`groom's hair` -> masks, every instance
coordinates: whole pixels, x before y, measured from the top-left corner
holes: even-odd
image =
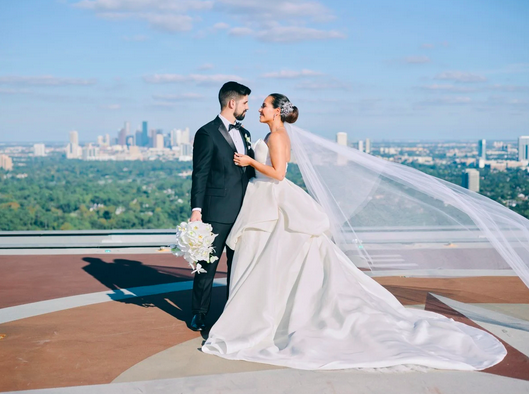
[[[233,81],[231,81],[224,84],[221,88],[219,92],[219,102],[222,109],[226,107],[231,99],[240,100],[242,96],[250,95],[251,91],[248,87]]]

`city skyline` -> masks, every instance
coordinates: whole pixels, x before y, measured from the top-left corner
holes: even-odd
[[[23,2],[1,2],[0,13],[4,16],[0,29],[0,100],[0,141],[58,141],[64,133],[77,129],[88,140],[117,130],[125,119],[130,121],[131,131],[145,119],[156,129],[170,130],[184,125],[194,131],[215,117],[219,111],[217,96],[221,84],[231,78],[251,87],[250,110],[244,122],[255,139],[265,136],[269,128],[258,123],[257,110],[266,94],[277,91],[286,94],[300,110],[299,126],[332,140],[336,132],[346,131],[355,139],[515,139],[529,132],[529,55],[524,37],[529,36],[529,3],[511,0],[500,3],[494,1],[446,2],[433,4],[409,0],[396,4],[387,0],[362,4],[337,1],[273,0],[266,3],[255,0],[218,0],[171,3],[161,0],[30,0]]]

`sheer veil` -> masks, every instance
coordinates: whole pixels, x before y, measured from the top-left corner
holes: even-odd
[[[371,275],[444,276],[509,275],[514,271],[529,288],[529,220],[484,196],[409,167],[384,160],[320,137],[290,124],[285,124],[291,139],[293,157],[299,166],[304,181],[310,194],[323,206],[331,221],[331,232],[334,240],[357,267],[371,271]]]

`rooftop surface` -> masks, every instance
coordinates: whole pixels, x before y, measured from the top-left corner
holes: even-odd
[[[402,270],[399,276],[375,275],[375,279],[395,295],[402,303],[411,308],[424,308],[489,331],[503,342],[509,353],[500,364],[482,372],[465,372],[430,370],[401,372],[374,370],[304,371],[239,361],[230,361],[201,353],[200,348],[204,338],[186,327],[191,318],[190,297],[192,274],[185,261],[153,246],[118,248],[116,242],[89,241],[109,246],[69,248],[76,240],[70,239],[65,248],[45,249],[36,244],[30,249],[11,246],[0,250],[0,392],[35,393],[263,393],[462,393],[529,393],[529,290],[518,277],[511,275],[432,278],[410,277]],[[222,260],[217,275],[212,308],[207,320],[211,325],[221,313],[225,300],[226,265]],[[387,255],[388,251],[380,244],[371,254]]]

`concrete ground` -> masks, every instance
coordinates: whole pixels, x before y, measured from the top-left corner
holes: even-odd
[[[422,278],[383,276],[374,278],[407,306],[435,311],[490,332],[502,341],[508,349],[508,356],[499,364],[482,372],[428,371],[399,372],[354,370],[332,371],[302,371],[255,363],[226,360],[199,352],[203,337],[187,328],[190,317],[190,293],[192,276],[186,262],[166,252],[152,248],[132,250],[109,249],[49,251],[0,255],[0,392],[39,393],[299,393],[529,393],[529,289],[515,276],[476,276],[464,278]],[[210,325],[220,316],[225,300],[225,265],[222,261],[217,276],[212,309],[208,317]]]

